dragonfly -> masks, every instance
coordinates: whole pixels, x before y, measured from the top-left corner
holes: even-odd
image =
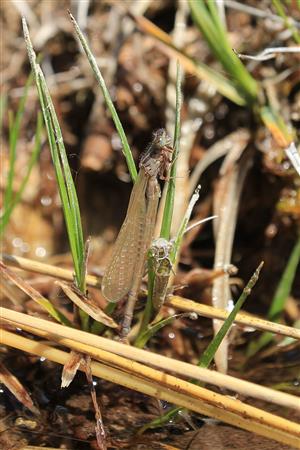
[[[167,180],[169,171],[172,161],[173,150],[170,138],[165,129],[161,128],[153,133],[151,142],[140,159],[138,176],[132,190],[126,216],[115,243],[110,260],[106,268],[102,282],[102,293],[109,302],[118,302],[128,294],[121,331],[121,337],[125,339],[130,331],[134,308],[144,273],[147,252],[153,238],[159,200],[161,193],[158,179]]]

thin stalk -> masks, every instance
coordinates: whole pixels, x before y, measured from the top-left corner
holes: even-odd
[[[15,118],[11,113],[9,119],[9,170],[6,184],[6,188],[4,193],[3,206],[4,212],[8,209],[12,202],[13,194],[13,182],[15,174],[16,148],[20,130],[21,122],[24,112],[27,97],[30,86],[33,80],[33,74],[31,73],[27,79],[25,86],[24,92],[21,98],[19,103],[17,112]]]
[[[35,136],[35,140],[34,147],[29,160],[26,173],[22,181],[18,191],[12,199],[10,203],[4,211],[2,218],[1,216],[0,229],[0,236],[2,236],[7,225],[9,221],[11,215],[14,209],[21,199],[25,188],[27,185],[32,169],[36,163],[41,149],[41,134],[42,130],[43,122],[42,116],[40,112],[38,112],[37,122]]]
[[[180,122],[182,99],[181,87],[182,79],[182,74],[179,62],[177,62],[176,85],[176,108],[175,119],[174,140],[173,145],[174,149],[171,168],[169,178],[167,181],[167,191],[165,203],[160,236],[166,239],[170,239],[170,233],[173,213],[175,192],[176,166],[176,161],[178,157],[180,142]]]
[[[110,112],[121,141],[122,145],[123,153],[125,157],[132,180],[135,182],[137,178],[137,172],[130,147],[124,130],[115,108],[109,92],[104,79],[97,64],[96,60],[90,48],[86,39],[80,29],[73,15],[69,11],[70,18],[73,24],[75,31],[80,42],[87,57],[91,67],[102,91],[107,106]]]

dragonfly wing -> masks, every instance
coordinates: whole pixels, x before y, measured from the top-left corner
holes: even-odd
[[[143,236],[145,232],[146,208],[146,199],[145,195],[148,179],[145,175],[144,171],[142,171],[133,187],[126,216],[114,246],[111,258],[106,269],[102,282],[102,292],[109,302],[117,302],[128,293],[132,285],[136,264],[139,259],[139,252],[143,250]]]

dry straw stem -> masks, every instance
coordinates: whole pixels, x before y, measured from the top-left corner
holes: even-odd
[[[29,259],[16,256],[14,256],[3,254],[2,259],[7,265],[16,267],[25,270],[54,277],[68,281],[73,281],[74,275],[71,270],[61,268]],[[291,337],[292,338],[300,340],[300,330],[295,328],[279,324],[242,313],[238,313],[234,322],[237,324],[264,331],[269,331],[273,333]],[[224,320],[228,317],[229,313],[224,310],[195,302],[191,300],[176,296],[171,296],[166,300],[165,304],[182,311],[195,312],[201,316],[216,319]],[[99,288],[101,287],[101,281],[98,277],[91,275],[87,275],[86,281],[88,286]]]
[[[58,324],[21,313],[16,312],[6,308],[0,308],[0,318],[5,322],[24,329],[47,339],[69,347],[80,352],[85,352],[95,358],[110,364],[140,375],[148,376],[148,368],[139,364],[135,367],[134,361],[138,361],[145,364],[149,364],[160,369],[171,371],[180,375],[225,388],[243,395],[250,396],[274,403],[300,411],[300,403],[297,397],[243,380],[238,379],[218,372],[206,369],[157,354],[123,344],[100,336],[96,336],[83,331],[64,326]],[[239,408],[239,402],[232,403]],[[89,348],[82,349],[82,344]]]
[[[20,450],[60,450],[59,448],[47,447],[34,446],[28,445],[30,446],[25,446],[19,449]],[[64,447],[64,450],[68,450],[68,449]]]
[[[157,398],[176,404],[202,414],[212,417],[241,428],[300,449],[300,426],[295,423],[253,407],[246,405],[241,402],[216,393],[158,371],[127,360],[123,370],[97,362],[92,362],[91,367],[93,375],[148,395]],[[33,354],[41,356],[64,365],[69,356],[67,353],[44,344],[20,336],[2,329],[1,333],[2,341],[5,344]],[[114,365],[120,364],[124,358],[114,356]],[[133,366],[138,366],[138,376],[132,370]],[[88,345],[81,344],[80,349],[88,349]]]

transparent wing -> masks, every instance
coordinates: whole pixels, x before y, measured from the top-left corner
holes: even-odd
[[[102,292],[109,302],[116,302],[126,295],[132,286],[132,282],[135,271],[136,263],[139,259],[139,254],[143,249],[143,238],[145,231],[146,209],[146,199],[145,195],[148,181],[148,177],[145,174],[144,170],[141,170],[137,180],[132,191],[126,216],[114,246],[111,258],[106,269],[102,282]]]

